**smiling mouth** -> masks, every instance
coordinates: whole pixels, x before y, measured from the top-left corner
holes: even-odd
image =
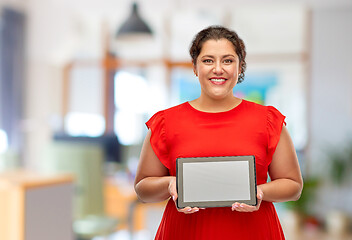
[[[211,78],[210,80],[213,84],[220,85],[225,83],[226,81],[226,79],[222,78]]]

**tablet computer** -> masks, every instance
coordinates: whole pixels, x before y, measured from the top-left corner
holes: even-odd
[[[177,166],[176,172],[178,197],[176,202],[178,208],[191,207],[200,207],[204,208],[213,207],[230,207],[234,202],[244,203],[250,205],[257,205],[256,190],[256,181],[255,156],[226,156],[224,157],[207,157],[185,158],[177,158],[176,162]]]

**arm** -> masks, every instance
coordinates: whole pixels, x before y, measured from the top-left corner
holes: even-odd
[[[169,176],[168,170],[159,160],[154,152],[150,143],[151,131],[149,130],[145,139],[143,145],[140,156],[140,161],[137,170],[135,181],[135,190],[140,200],[144,202],[156,202],[165,200],[170,197],[170,193],[168,189],[171,181],[173,177]]]
[[[261,188],[264,196],[263,200],[273,202],[294,201],[299,200],[303,186],[303,182],[298,161],[295,150],[293,144],[286,127],[283,126],[278,144],[274,153],[272,161],[269,167],[269,174],[272,181],[261,185]]]
[[[140,160],[137,171],[135,181],[135,190],[139,199],[144,202],[155,202],[162,201],[167,199],[171,196],[175,202],[178,197],[176,187],[176,177],[170,176],[168,170],[160,161],[154,152],[150,143],[151,131],[149,131],[146,137],[141,151]],[[176,209],[181,212],[188,214],[193,213],[199,211],[199,208],[194,207],[194,208],[187,207],[182,209]]]
[[[283,126],[278,144],[274,153],[271,164],[269,166],[269,174],[272,181],[258,186],[257,187],[258,206],[251,206],[244,204],[235,203],[232,207],[232,210],[247,212],[255,211],[259,209],[262,200],[272,202],[294,201],[299,199],[303,186],[303,182],[295,150],[291,139],[286,127]]]

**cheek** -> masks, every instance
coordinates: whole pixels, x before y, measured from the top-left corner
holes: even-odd
[[[228,73],[226,74],[229,74],[230,76],[234,76],[238,75],[238,71],[235,67],[231,66],[229,66],[229,67],[224,70]]]
[[[232,75],[233,74],[235,76],[237,76],[240,72],[240,68],[238,66],[234,66],[236,67],[231,67],[233,68],[229,69],[229,73],[230,71]]]
[[[199,67],[199,66],[195,69],[195,73],[196,72],[198,76],[200,76],[204,75],[205,71],[203,67]]]

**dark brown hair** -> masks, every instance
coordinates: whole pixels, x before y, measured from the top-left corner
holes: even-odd
[[[191,45],[189,52],[191,56],[194,66],[196,65],[196,61],[202,49],[203,44],[208,40],[215,40],[226,39],[232,43],[234,47],[235,51],[239,58],[240,64],[240,68],[241,72],[238,78],[238,84],[244,80],[244,73],[246,69],[246,63],[245,59],[246,55],[246,51],[245,46],[243,41],[237,34],[237,33],[224,27],[220,26],[210,26],[200,31],[194,38]]]

